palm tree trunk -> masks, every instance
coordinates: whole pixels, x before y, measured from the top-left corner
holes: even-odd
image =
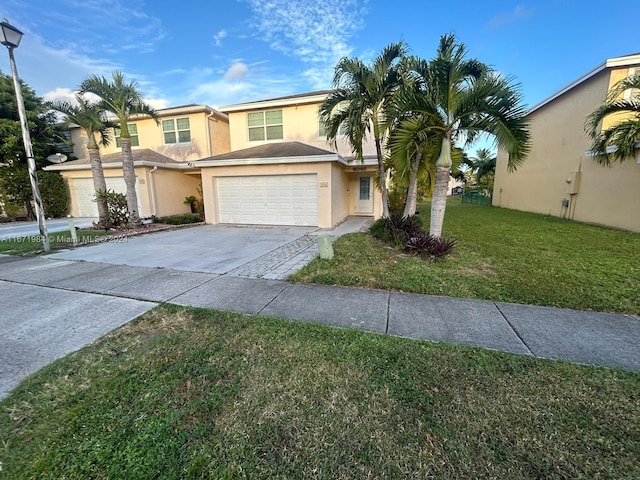
[[[409,186],[407,194],[407,197],[403,214],[403,218],[413,215],[415,215],[417,206],[417,179],[420,163],[422,159],[423,148],[420,147],[411,161],[410,170]]]
[[[138,210],[138,202],[135,187],[136,180],[131,149],[131,139],[129,138],[121,137],[122,156],[123,166],[123,174],[126,187],[127,206],[129,214],[129,228],[135,228],[141,225],[141,222]]]
[[[378,162],[379,173],[380,185],[382,192],[382,202],[383,210],[382,217],[385,218],[389,217],[389,206],[388,193],[386,183],[386,174],[384,164],[384,160],[381,149],[380,140],[376,137],[375,143]]]
[[[431,209],[430,228],[429,232],[431,236],[440,237],[442,233],[446,204],[448,186],[451,164],[451,142],[447,134],[443,138],[440,154],[436,164],[436,179],[432,198]]]
[[[93,181],[95,192],[107,190],[99,149],[89,148],[89,155]],[[108,207],[106,198],[100,198],[96,196],[96,200],[99,218],[98,225],[102,228],[108,228]]]

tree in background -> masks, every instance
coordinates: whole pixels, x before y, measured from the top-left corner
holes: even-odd
[[[122,73],[117,71],[112,73],[112,81],[108,81],[105,77],[94,75],[83,81],[80,87],[81,93],[89,92],[98,96],[101,100],[98,104],[98,108],[113,113],[118,119],[122,154],[123,174],[126,187],[127,204],[129,213],[129,225],[134,228],[140,225],[141,221],[138,209],[138,202],[135,187],[136,180],[131,149],[131,137],[128,126],[129,119],[135,115],[147,115],[157,120],[157,116],[154,109],[144,102],[144,97],[138,90],[138,85],[134,82],[126,83]]]
[[[0,73],[0,165],[0,196],[3,202],[12,204],[17,207],[25,209],[29,218],[34,218],[34,213],[31,205],[32,195],[18,111],[15,96],[12,77]],[[34,154],[36,166],[39,170],[47,164],[46,157],[55,153],[59,149],[58,139],[60,135],[59,129],[56,125],[55,115],[49,111],[44,102],[30,87],[21,82],[21,86]]]
[[[610,166],[614,162],[622,162],[634,157],[640,141],[640,73],[617,82],[610,91],[603,105],[590,114],[586,122],[586,132],[592,140],[591,152],[594,160],[602,165]],[[604,130],[601,129],[602,122],[614,115],[620,115],[621,120]]]
[[[378,165],[378,172],[383,204],[383,217],[389,217],[389,206],[384,157],[382,149],[388,132],[387,109],[394,94],[400,86],[401,76],[398,67],[399,60],[405,55],[407,48],[403,42],[391,44],[384,48],[371,65],[366,65],[357,58],[342,58],[336,66],[333,83],[335,89],[319,107],[320,119],[324,126],[328,141],[336,147],[338,134],[344,134],[358,160],[363,160],[363,141],[371,135],[375,143]]]
[[[478,187],[486,189],[489,194],[492,194],[495,175],[496,161],[496,157],[488,148],[481,148],[476,151],[475,157],[470,157],[470,166],[475,177]]]
[[[102,228],[106,228],[108,224],[108,209],[107,200],[104,196],[100,196],[98,192],[106,192],[107,188],[103,170],[98,142],[95,137],[96,133],[100,135],[100,144],[105,146],[110,143],[109,130],[115,125],[105,119],[105,112],[95,104],[88,101],[84,96],[76,95],[76,102],[50,102],[48,107],[64,115],[65,118],[63,124],[68,128],[70,124],[75,124],[85,131],[87,138],[87,147],[89,154],[91,169],[99,216],[98,225]]]

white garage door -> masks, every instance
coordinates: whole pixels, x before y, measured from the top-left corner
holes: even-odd
[[[98,217],[98,212],[95,200],[95,192],[92,178],[75,178],[70,183],[70,188],[72,191],[72,197],[76,207],[75,211],[78,217]],[[120,193],[126,194],[126,185],[123,177],[105,177],[107,189]],[[139,205],[140,194],[137,180],[136,183],[136,191]]]
[[[316,174],[303,174],[301,175],[275,175],[231,177],[217,177],[217,185],[220,223],[318,226],[318,205],[317,178]]]

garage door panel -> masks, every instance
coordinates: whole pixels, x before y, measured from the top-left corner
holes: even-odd
[[[291,225],[317,225],[318,221],[317,176],[313,174],[301,175],[274,175],[235,177],[217,177],[217,191],[220,223]]]
[[[95,191],[93,182],[93,178],[73,178],[70,183],[70,187],[72,190],[72,195],[75,206],[76,213],[78,217],[98,217],[97,205],[95,201]],[[107,190],[112,190],[118,193],[126,194],[126,185],[123,177],[105,177]],[[138,199],[140,199],[139,189],[137,179],[136,181],[136,191]]]

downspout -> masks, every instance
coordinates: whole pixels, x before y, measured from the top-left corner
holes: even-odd
[[[155,189],[154,173],[158,168],[158,166],[154,166],[152,170],[150,170],[149,175],[149,184],[151,192],[152,210],[152,216],[156,216],[157,212],[156,194]]]
[[[208,150],[208,157],[212,156],[211,138],[210,127],[210,123],[209,125],[210,120],[215,113],[213,110],[211,113],[207,115],[206,120],[207,120],[206,125],[207,146]]]

